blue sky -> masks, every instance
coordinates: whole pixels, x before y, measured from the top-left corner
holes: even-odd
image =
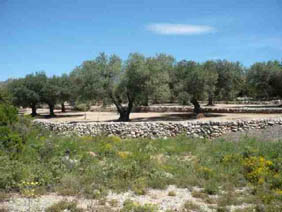
[[[282,0],[133,0],[35,0],[0,0],[0,80],[5,80],[14,77],[20,77],[33,72],[44,70],[48,75],[59,74],[69,72],[83,61],[94,58],[101,52],[109,54],[115,53],[125,60],[130,52],[139,52],[147,56],[152,56],[158,53],[166,53],[175,56],[177,60],[188,59],[186,60],[204,61],[210,59],[227,59],[233,61],[239,61],[247,66],[257,61],[263,61],[275,59],[282,60]]]

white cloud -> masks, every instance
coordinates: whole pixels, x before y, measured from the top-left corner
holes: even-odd
[[[154,24],[150,24],[146,27],[147,29],[148,30],[158,34],[169,35],[189,35],[202,34],[214,32],[215,30],[213,27],[205,25],[197,25],[177,24],[170,24],[160,23],[156,23]]]

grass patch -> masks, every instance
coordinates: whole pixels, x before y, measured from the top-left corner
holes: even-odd
[[[176,196],[176,195],[175,191],[169,191],[168,194],[168,196]]]
[[[11,196],[7,193],[2,191],[0,191],[0,203],[3,202],[8,201],[10,197]]]
[[[127,200],[124,202],[123,209],[122,207],[121,212],[130,212],[128,211],[133,212],[154,212],[158,211],[158,208],[156,206],[149,204],[141,205],[131,200]]]
[[[186,212],[199,211],[199,212],[203,211],[200,206],[196,204],[191,201],[187,201],[184,205],[184,208],[183,206],[182,212]]]
[[[77,202],[73,201],[67,201],[63,200],[51,206],[46,209],[46,212],[60,212],[64,211],[79,212],[83,212],[84,210],[80,208],[77,207]]]

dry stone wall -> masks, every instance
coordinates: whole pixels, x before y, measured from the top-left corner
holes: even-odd
[[[230,132],[247,131],[250,129],[262,129],[278,125],[282,125],[282,117],[276,117],[278,118],[264,119],[248,120],[226,121],[219,122],[215,121],[201,122],[202,121],[194,122],[189,121],[173,122],[100,122],[90,123],[58,122],[53,122],[46,120],[35,120],[34,124],[59,134],[67,135],[76,134],[80,136],[115,135],[124,138],[137,138],[141,137],[156,138],[161,138],[170,137],[182,134],[184,134],[190,137],[212,138],[217,137]]]

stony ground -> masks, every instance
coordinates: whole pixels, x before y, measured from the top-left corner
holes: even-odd
[[[77,205],[78,207],[91,212],[98,211],[120,211],[123,207],[123,203],[127,200],[131,200],[138,204],[143,205],[148,204],[156,206],[160,212],[171,211],[182,211],[184,206],[187,201],[195,206],[199,207],[201,211],[209,212],[214,211],[216,204],[204,202],[202,198],[193,197],[193,191],[200,191],[200,189],[196,187],[190,189],[177,188],[174,186],[168,186],[168,188],[164,190],[154,189],[149,189],[146,195],[137,195],[130,191],[123,193],[109,193],[105,199],[96,200],[84,199],[68,196],[60,196],[54,193],[53,193],[35,198],[26,198],[16,195],[8,201],[0,203],[0,210],[1,212],[1,207],[4,208],[10,212],[43,212],[49,207],[61,201],[77,201]],[[240,209],[250,206],[245,204],[246,205],[229,206],[230,211],[234,211]],[[214,199],[218,198],[214,194],[213,196],[209,196],[209,198]],[[173,195],[169,194],[173,191]]]

